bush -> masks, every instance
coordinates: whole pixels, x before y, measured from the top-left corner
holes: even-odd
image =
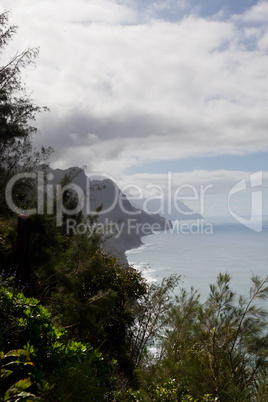
[[[151,377],[155,382],[160,384],[168,378],[188,378],[189,392],[194,398],[200,398],[206,394],[210,394],[214,397],[219,397],[220,401],[257,401],[260,396],[268,398],[267,382],[268,372],[268,350],[267,319],[268,313],[259,302],[268,299],[268,278],[262,280],[254,275],[252,279],[253,283],[248,300],[240,296],[237,301],[234,293],[230,288],[230,276],[220,274],[215,285],[211,285],[209,298],[202,306],[199,300],[199,295],[193,291],[188,295],[184,290],[176,299],[175,304],[170,313],[169,323],[162,343],[161,358],[151,369]]]
[[[101,353],[89,344],[67,340],[66,331],[61,328],[56,328],[52,323],[50,313],[43,307],[39,305],[37,299],[27,298],[22,294],[13,292],[1,285],[0,290],[0,325],[2,330],[0,337],[0,350],[7,351],[15,347],[24,349],[29,355],[33,364],[29,373],[32,384],[29,388],[31,392],[45,394],[47,400],[57,400],[70,401],[77,397],[80,401],[89,400],[87,395],[103,395],[106,391],[111,389],[113,368],[115,362],[110,362],[103,357]],[[81,391],[81,398],[78,397]],[[63,395],[63,399],[59,399]]]

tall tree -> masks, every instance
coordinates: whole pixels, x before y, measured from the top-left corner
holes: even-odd
[[[183,290],[180,295],[176,297],[174,305],[170,313],[168,327],[162,344],[161,357],[153,371],[156,382],[166,381],[170,378],[176,378],[178,383],[182,380],[187,380],[189,391],[195,398],[200,398],[205,394],[211,394],[222,402],[237,401],[267,401],[268,395],[267,379],[268,359],[267,310],[264,305],[264,301],[268,299],[268,276],[262,280],[256,276],[251,277],[253,285],[250,291],[249,298],[241,297],[237,298],[235,293],[230,289],[230,274],[219,274],[216,284],[210,285],[210,293],[206,302],[202,305],[199,301],[199,295],[193,290],[189,294]],[[159,369],[160,376],[155,376]]]
[[[32,140],[32,135],[38,130],[29,123],[34,121],[37,113],[48,108],[41,108],[34,103],[27,94],[26,88],[21,79],[21,74],[22,70],[34,61],[38,55],[38,48],[28,48],[8,59],[8,61],[2,62],[4,50],[17,31],[17,26],[9,24],[9,12],[7,11],[0,14],[0,191],[2,191],[12,174],[19,171],[29,171],[46,159],[50,154],[52,150],[43,148],[39,152],[33,151]]]

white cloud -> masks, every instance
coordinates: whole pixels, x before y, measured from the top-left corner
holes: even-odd
[[[268,39],[268,1],[262,1],[241,15],[225,20],[221,18],[206,19],[193,15],[186,15],[175,23],[156,18],[151,9],[141,17],[140,11],[129,1],[95,0],[57,1],[12,0],[13,19],[19,24],[19,32],[11,47],[22,49],[28,45],[40,47],[40,57],[35,68],[29,69],[26,79],[36,101],[50,107],[51,113],[38,117],[38,123],[43,135],[36,138],[36,144],[50,145],[55,148],[54,166],[87,165],[94,171],[112,171],[116,177],[120,177],[125,168],[143,162],[204,155],[241,154],[268,150],[268,97]],[[2,5],[6,8],[10,8],[10,2],[3,0]],[[161,9],[163,2],[156,2],[157,10]],[[180,2],[180,10],[186,4]]]
[[[68,0],[58,0],[57,2],[50,0],[43,0],[39,2],[36,2],[32,0],[13,0],[11,9],[10,2],[3,0],[2,4],[8,9],[14,10],[14,17],[19,17],[32,18],[32,24],[36,24],[37,28],[39,21],[46,21],[49,28],[55,24],[90,24],[94,22],[113,24],[124,24],[134,22],[136,13],[134,10],[121,2],[106,0],[79,0],[75,2]]]
[[[255,5],[250,9],[245,12],[241,17],[236,17],[246,22],[260,22],[267,23],[268,17],[268,4],[267,0],[261,0]]]

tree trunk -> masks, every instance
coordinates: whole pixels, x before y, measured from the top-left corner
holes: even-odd
[[[32,223],[29,215],[18,215],[17,238],[17,263],[16,276],[17,284],[26,285],[29,283],[30,275],[29,252],[31,234],[32,228]]]

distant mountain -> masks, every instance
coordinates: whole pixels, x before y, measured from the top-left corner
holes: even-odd
[[[143,211],[132,206],[127,198],[113,181],[109,179],[107,179],[100,181],[92,180],[90,188],[90,206],[93,211],[99,206],[102,205],[102,210],[99,216],[99,221],[107,223],[112,222],[115,224],[114,228],[117,233],[109,240],[109,244],[119,250],[124,252],[129,249],[138,247],[142,244],[141,237],[148,235],[156,231],[172,228],[171,222],[162,217],[158,214],[150,215]]]
[[[160,230],[167,230],[172,228],[171,221],[157,214],[149,214],[138,208],[134,207],[113,181],[109,179],[101,180],[89,180],[84,171],[78,168],[71,168],[64,170],[56,169],[49,172],[53,174],[52,184],[59,184],[65,175],[69,175],[72,179],[72,183],[80,189],[83,194],[84,202],[82,209],[84,216],[96,214],[96,210],[98,210],[98,220],[96,225],[96,229],[108,232],[108,238],[105,243],[105,248],[109,251],[121,255],[127,250],[138,247],[142,244],[141,237]],[[191,210],[182,203],[187,212]]]
[[[169,202],[168,200],[164,200],[162,208],[164,212],[160,212],[162,216],[169,220],[173,221],[180,220],[178,221],[187,220],[191,220],[204,219],[201,215],[190,208],[180,200],[176,199],[176,201]],[[149,205],[147,205],[147,209],[148,213],[159,210],[159,199],[156,198],[155,200],[151,199]],[[143,205],[146,205],[146,199],[140,199],[133,202],[133,203],[136,208],[142,208]]]

